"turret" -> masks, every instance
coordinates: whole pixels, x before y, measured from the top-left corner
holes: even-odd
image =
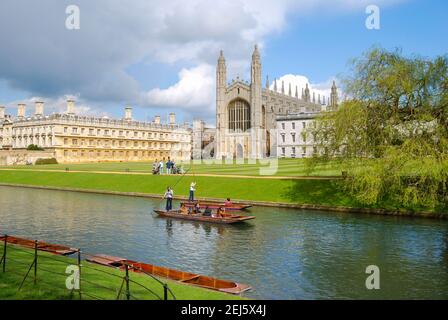
[[[263,123],[262,116],[262,70],[260,54],[258,50],[258,46],[256,44],[252,55],[251,70],[250,104],[251,126],[251,132],[250,130],[251,138],[251,153],[250,157],[255,158],[261,158],[264,154],[262,140],[262,135],[261,131]]]
[[[5,116],[5,106],[0,106],[0,120],[4,120]]]

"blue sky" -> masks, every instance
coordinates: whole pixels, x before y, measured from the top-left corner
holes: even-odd
[[[23,0],[3,0],[0,5],[0,40],[3,45],[0,54],[0,105],[6,105],[8,113],[15,114],[17,102],[27,102],[29,115],[33,110],[33,100],[39,98],[45,100],[47,112],[63,111],[66,96],[75,96],[79,113],[121,117],[126,103],[134,107],[134,118],[148,121],[158,114],[163,118],[173,110],[181,121],[202,118],[214,124],[214,76],[216,59],[220,49],[224,50],[228,68],[229,80],[237,75],[247,79],[253,44],[258,43],[261,48],[264,75],[269,74],[271,82],[274,78],[282,79],[300,87],[308,80],[315,92],[327,95],[331,81],[341,77],[349,71],[347,62],[375,45],[389,49],[402,48],[404,53],[431,57],[448,53],[448,20],[448,2],[440,0],[429,1],[417,0],[366,1],[362,0],[278,0],[219,1],[189,0],[187,6],[184,1],[134,0],[126,3],[116,0],[77,1],[43,0],[36,3]],[[64,24],[66,17],[65,9],[68,4],[77,4],[81,11],[81,28],[77,31],[67,31]],[[374,3],[380,7],[381,30],[367,30],[365,7]],[[297,82],[293,76],[303,76]]]

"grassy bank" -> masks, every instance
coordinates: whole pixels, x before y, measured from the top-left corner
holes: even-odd
[[[59,172],[46,172],[13,170],[15,171],[0,171],[0,182],[3,183],[74,188],[126,192],[151,193],[162,194],[168,185],[172,186],[178,183],[174,189],[176,195],[188,196],[189,184],[194,179],[197,183],[197,195],[201,197],[242,199],[247,200],[310,204],[321,204],[337,206],[348,206],[355,205],[354,201],[340,190],[338,182],[329,180],[293,180],[289,179],[275,180],[254,179],[215,177],[192,177],[168,176],[110,174]]]
[[[0,266],[0,300],[9,299],[40,299],[51,300],[80,299],[77,292],[71,294],[66,287],[67,274],[65,272],[68,265],[76,264],[76,259],[52,255],[44,252],[38,252],[38,261],[37,284],[33,280],[33,268],[20,291],[18,289],[34,257],[34,251],[8,244],[7,253],[6,273],[3,273]],[[83,261],[81,281],[82,299],[90,300],[101,299],[116,299],[125,272]],[[239,299],[241,297],[218,292],[181,284],[176,282],[163,280],[167,284],[178,300],[193,299],[222,300]],[[142,275],[130,272],[130,279],[140,284],[130,283],[131,300],[145,300],[158,299],[155,295],[150,293],[144,286],[163,298],[163,288],[157,281],[146,275]],[[0,258],[3,254],[3,241],[0,250]],[[120,298],[126,299],[123,293]],[[172,299],[171,294],[168,299]]]

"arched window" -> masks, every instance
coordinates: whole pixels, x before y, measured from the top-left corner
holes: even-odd
[[[229,130],[236,132],[244,132],[250,129],[250,108],[249,104],[245,101],[240,99],[237,99],[229,104],[228,108]]]

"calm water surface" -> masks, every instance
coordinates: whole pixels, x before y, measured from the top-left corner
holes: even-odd
[[[436,220],[375,216],[257,207],[250,211],[258,218],[242,225],[223,226],[160,218],[152,214],[152,209],[164,206],[160,201],[140,198],[6,187],[0,187],[0,233],[7,233],[77,247],[92,253],[103,253],[249,284],[255,288],[246,296],[265,299],[280,299],[373,298],[448,299],[448,222]],[[365,289],[366,267],[373,264],[381,269],[381,290],[369,290]]]

